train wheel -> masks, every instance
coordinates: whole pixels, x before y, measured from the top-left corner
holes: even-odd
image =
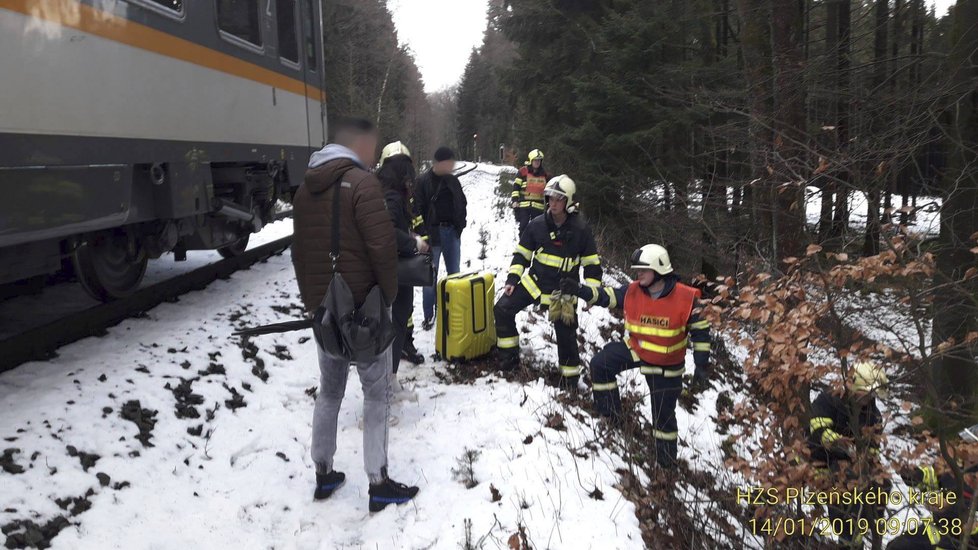
[[[72,256],[72,263],[77,278],[87,292],[97,300],[106,301],[127,297],[138,289],[146,270],[148,259],[146,255],[127,234],[112,234],[99,235],[89,239],[76,248]]]
[[[218,248],[218,251],[221,256],[225,258],[232,258],[241,255],[246,249],[248,245],[251,234],[247,234],[231,244],[224,247]]]

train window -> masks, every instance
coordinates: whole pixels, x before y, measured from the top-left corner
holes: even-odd
[[[218,26],[220,30],[251,44],[262,46],[260,27],[259,0],[217,0],[217,8]]]
[[[312,71],[316,71],[318,65],[317,61],[315,33],[312,29],[317,29],[319,26],[314,23],[314,10],[312,6],[311,0],[306,0],[303,3],[303,19],[308,22],[307,24],[313,28],[306,31],[304,40],[307,60],[307,70]]]
[[[296,22],[296,0],[276,0],[276,16],[277,22],[279,54],[282,59],[298,64],[299,62],[299,52]]]

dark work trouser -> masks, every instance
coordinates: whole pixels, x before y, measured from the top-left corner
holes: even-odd
[[[519,235],[521,236],[531,220],[544,213],[544,210],[533,207],[520,207],[516,209],[516,216],[519,227]]]
[[[640,361],[636,361],[627,345],[623,342],[614,342],[605,346],[590,362],[595,407],[602,416],[622,418],[622,406],[616,376],[623,371],[635,368],[641,368],[649,385],[653,422],[653,436],[655,443],[657,464],[671,468],[678,458],[678,428],[675,411],[682,388],[682,364],[665,368],[645,365]]]
[[[398,368],[407,333],[409,320],[413,310],[413,305],[414,287],[410,286],[399,286],[397,295],[392,305],[392,322],[395,332],[395,337],[392,343],[391,353],[392,357],[392,373],[397,374]]]
[[[526,290],[522,285],[517,285],[511,296],[502,295],[495,305],[494,310],[497,338],[497,347],[501,353],[519,356],[519,337],[515,319],[517,314],[532,305],[538,303]],[[558,360],[562,377],[569,383],[576,385],[576,381],[581,372],[579,351],[577,343],[577,331],[576,326],[569,326],[561,322],[554,322],[554,328],[557,342]],[[545,293],[546,300],[549,301],[549,294]]]
[[[862,548],[865,539],[858,525],[860,518],[866,518],[870,527],[869,532],[873,531],[873,526],[883,510],[880,506],[861,503],[855,503],[850,505],[840,504],[826,504],[829,519],[833,521],[828,531],[837,535],[841,544],[846,547]],[[814,464],[819,475],[835,475],[841,470],[850,468],[850,462],[842,460],[829,460],[827,463],[817,459]],[[876,489],[874,487],[859,487],[845,490],[857,493],[867,493]],[[903,542],[912,543],[916,539],[912,538]],[[913,545],[906,548],[914,548]],[[900,548],[899,544],[896,548]]]

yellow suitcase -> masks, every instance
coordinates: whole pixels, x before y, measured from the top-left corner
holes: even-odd
[[[488,273],[469,273],[449,276],[437,282],[436,352],[445,360],[468,360],[487,355],[496,342],[493,306],[495,295],[494,276]]]

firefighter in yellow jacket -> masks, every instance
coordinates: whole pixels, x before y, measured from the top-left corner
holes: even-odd
[[[519,366],[519,336],[515,319],[518,313],[533,304],[552,305],[553,293],[559,289],[562,278],[579,282],[581,270],[588,286],[601,286],[602,270],[592,231],[578,213],[577,192],[575,182],[565,174],[549,180],[546,187],[548,206],[546,214],[533,219],[522,234],[514,255],[504,291],[494,308],[499,366],[505,371]],[[554,320],[559,366],[562,375],[561,386],[572,391],[576,390],[581,368],[577,337],[576,309],[568,315]],[[575,298],[572,307],[577,308]]]
[[[622,406],[616,376],[625,370],[637,368],[645,375],[650,391],[657,465],[668,468],[674,467],[678,457],[678,429],[675,410],[681,392],[687,349],[692,341],[696,381],[703,382],[707,379],[711,347],[708,321],[699,318],[701,290],[681,283],[674,272],[666,249],[657,244],[648,244],[636,250],[631,257],[631,268],[639,273],[635,281],[618,288],[592,288],[565,281],[561,284],[561,292],[574,295],[608,309],[623,306],[627,336],[624,342],[611,342],[597,353],[590,363],[595,409],[615,426],[623,423]]]

